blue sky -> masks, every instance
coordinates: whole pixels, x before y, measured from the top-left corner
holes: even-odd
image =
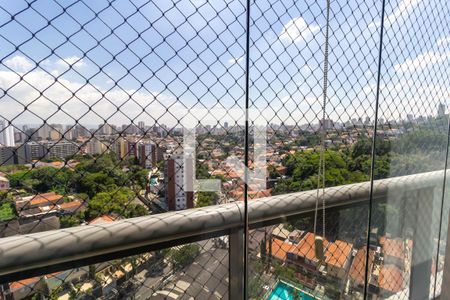
[[[76,118],[83,124],[97,124],[105,122],[120,124],[143,120],[150,125],[154,122],[172,124],[182,117],[189,123],[242,122],[244,114],[245,46],[245,1],[228,0],[206,1],[199,0],[159,1],[57,1],[4,1],[0,2],[0,86],[4,91],[0,100],[0,116],[17,124],[35,124],[46,118],[51,123],[73,123]],[[321,114],[323,47],[325,23],[325,1],[257,0],[252,3],[250,90],[253,111],[251,115],[271,123],[303,124],[316,123]],[[449,5],[437,0],[400,0],[387,2],[380,114],[384,119],[406,118],[406,114],[431,115],[436,113],[437,103],[449,101],[449,83],[450,34],[444,29],[449,28]],[[336,0],[331,2],[329,98],[326,111],[331,119],[344,121],[359,116],[373,115],[377,65],[381,1]]]

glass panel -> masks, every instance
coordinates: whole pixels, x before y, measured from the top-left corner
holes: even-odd
[[[101,263],[30,278],[4,284],[0,286],[0,296],[4,299],[64,299],[163,299],[171,298],[176,299],[228,299],[228,244],[227,237],[219,237],[219,238],[207,240],[166,249],[118,259]]]
[[[345,195],[358,195],[359,199],[352,199],[350,203],[329,203],[329,193],[325,199],[325,214],[322,209],[322,198],[315,218],[314,213],[292,219],[281,225],[253,231],[249,247],[251,260],[249,288],[252,299],[276,299],[277,290],[282,291],[281,299],[296,299],[303,291],[321,299],[351,298],[360,300],[363,296],[366,260],[366,243],[370,172],[371,136],[373,132],[375,105],[375,91],[373,85],[376,81],[379,34],[370,25],[380,20],[381,1],[331,1],[330,22],[328,88],[326,104],[322,105],[324,73],[323,69],[326,20],[326,1],[274,1],[266,0],[253,3],[251,7],[252,20],[250,32],[252,42],[250,52],[250,88],[251,110],[256,110],[257,115],[250,113],[250,118],[256,124],[267,125],[267,149],[268,187],[272,195],[289,197],[293,202],[300,199],[291,193],[310,191],[317,188],[322,132],[324,137],[325,187],[339,187],[334,193]],[[314,238],[323,238],[323,259],[318,259],[315,253]],[[302,207],[314,212],[315,193],[310,193]],[[274,231],[282,232],[281,236],[274,237]],[[296,290],[293,286],[300,287],[302,292]],[[322,120],[323,109],[326,117]]]
[[[370,246],[375,250],[376,261],[370,270],[369,293],[383,299],[392,297],[396,299],[424,299],[433,298],[435,276],[442,272],[442,264],[436,262],[437,255],[442,198],[443,178],[446,158],[448,127],[448,84],[447,59],[448,45],[445,41],[447,33],[444,29],[448,24],[448,8],[446,3],[411,1],[387,1],[386,11],[381,72],[380,95],[378,110],[378,128],[375,147],[374,194],[372,213],[371,237],[376,243]],[[377,212],[383,213],[383,218],[378,220],[374,217]],[[375,25],[379,30],[381,24]]]
[[[250,268],[251,276],[249,284],[250,299],[294,299],[298,297],[305,299],[337,299],[349,297],[353,299],[362,298],[362,291],[364,286],[365,266],[365,243],[366,207],[364,205],[350,208],[343,208],[327,211],[327,227],[329,231],[324,246],[325,259],[321,261],[316,258],[314,236],[312,232],[313,215],[309,214],[294,217],[288,221],[275,225],[253,230],[250,236]],[[374,257],[371,252],[371,263]]]
[[[0,36],[5,47],[0,53],[0,86],[2,90],[0,116],[0,237],[69,227],[89,223],[98,218],[124,219],[144,215],[224,203],[242,198],[241,174],[224,163],[228,156],[243,157],[244,91],[245,82],[243,62],[245,39],[245,6],[239,1],[213,3],[184,0],[171,4],[165,1],[142,1],[139,5],[126,1],[96,3],[76,0],[71,4],[54,1],[37,1],[31,6],[25,1],[1,4]],[[195,180],[213,179],[214,188],[197,185]],[[189,142],[184,128],[193,134]]]

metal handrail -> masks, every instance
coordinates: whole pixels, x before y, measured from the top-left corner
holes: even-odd
[[[105,261],[112,258],[111,254],[116,253],[116,257],[125,256],[151,249],[156,249],[209,237],[227,234],[232,230],[240,229],[243,225],[244,206],[241,201],[226,204],[158,214],[95,225],[88,225],[24,235],[19,235],[0,239],[0,283],[16,278],[45,273],[74,266],[75,261],[87,263]],[[249,201],[249,220],[253,228],[260,226],[265,222],[281,222],[288,217],[311,212],[315,208],[316,190],[308,191],[275,196]],[[378,199],[385,197],[390,193],[399,193],[427,187],[442,185],[444,171],[431,172],[379,180],[375,181],[373,197]],[[359,183],[327,188],[325,192],[327,208],[339,207],[367,202],[369,198],[370,182]]]

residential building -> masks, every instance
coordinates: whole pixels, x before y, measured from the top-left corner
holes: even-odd
[[[73,130],[71,125],[67,125],[65,128],[64,136],[63,137],[68,140],[72,140],[73,138]]]
[[[109,215],[103,215],[98,217],[97,217],[89,222],[89,225],[93,225],[107,223],[115,221],[121,218],[118,218],[120,217]]]
[[[106,150],[107,152],[107,145],[101,141],[95,138],[93,138],[85,144],[85,152],[88,154],[100,154],[105,152]]]
[[[60,131],[52,129],[49,133],[49,139],[53,141],[56,141],[61,139],[62,137],[62,135]]]
[[[382,265],[378,277],[378,287],[380,288],[382,297],[386,297],[395,294],[399,292],[404,288],[405,284],[404,285],[403,271],[395,265]]]
[[[116,152],[119,158],[121,159],[125,158],[128,154],[127,141],[125,138],[121,137],[120,137],[116,140],[115,145]]]
[[[31,295],[38,292],[42,292],[45,290],[43,277],[34,277],[26,279],[9,283],[9,289],[3,293],[6,300],[7,299],[25,299]]]
[[[84,126],[80,125],[76,125],[73,129],[73,136],[74,138],[85,137],[90,137],[91,135],[91,134]]]
[[[0,146],[0,166],[5,165],[11,165],[16,163],[17,159],[17,152],[15,147]]]
[[[62,204],[64,201],[64,197],[61,195],[54,192],[49,192],[47,193],[39,194],[31,196],[24,197],[19,199],[15,201],[16,209],[18,212],[29,209],[41,207],[54,207],[58,204]]]
[[[181,210],[193,207],[193,191],[184,191],[184,159],[183,152],[178,149],[171,154],[167,156],[165,163],[165,174],[166,196],[165,194],[167,205],[169,210]]]
[[[50,142],[46,143],[47,148],[47,152],[46,157],[51,158],[66,158],[78,153],[80,150],[79,146],[73,142],[65,140],[60,140],[62,141]]]
[[[403,269],[404,265],[405,253],[405,249],[403,240],[399,239],[392,239],[385,236],[381,236],[380,239],[381,253],[383,257],[385,264],[392,264],[402,269]]]
[[[300,241],[296,246],[289,258],[294,262],[310,269],[315,270],[319,267],[320,261],[316,258],[315,251],[315,235],[309,231]],[[329,243],[325,238],[323,242],[323,246],[324,252],[327,247]]]
[[[338,240],[334,242],[330,243],[325,252],[325,260],[327,275],[328,275],[342,279],[344,279],[347,273],[350,264],[353,245],[344,241]]]
[[[284,241],[277,238],[271,238],[268,242],[267,251],[271,257],[275,258],[281,262],[285,262],[288,257],[288,254],[292,256],[293,250],[294,252],[295,245],[292,244]]]
[[[349,273],[349,277],[351,285],[359,290],[363,289],[365,284],[366,260],[367,246],[357,250],[356,254],[351,265]],[[374,261],[375,255],[375,251],[369,248],[368,265],[368,282],[370,282]]]
[[[38,137],[42,140],[47,140],[50,136],[50,132],[52,129],[49,124],[45,123],[38,129],[37,133]]]
[[[98,126],[99,130],[97,132],[98,134],[103,135],[112,135],[113,133],[113,129],[111,125],[106,123],[105,124],[101,124]]]
[[[155,144],[151,143],[140,143],[138,144],[137,155],[138,159],[141,166],[147,169],[151,169],[155,167],[156,167],[156,163],[158,162],[158,154],[162,151]]]
[[[13,147],[15,146],[14,127],[12,125],[8,125],[6,121],[4,120],[0,120],[0,146]]]
[[[43,143],[39,142],[30,141],[18,147],[17,150],[18,163],[20,164],[29,163],[33,160],[40,160],[44,158],[46,154],[46,148]]]

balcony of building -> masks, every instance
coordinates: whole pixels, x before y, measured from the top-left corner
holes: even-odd
[[[450,269],[448,173],[449,121],[450,5],[444,1],[398,0],[304,0],[204,1],[200,0],[30,1],[0,1],[0,229],[0,300],[48,299],[450,299]]]

